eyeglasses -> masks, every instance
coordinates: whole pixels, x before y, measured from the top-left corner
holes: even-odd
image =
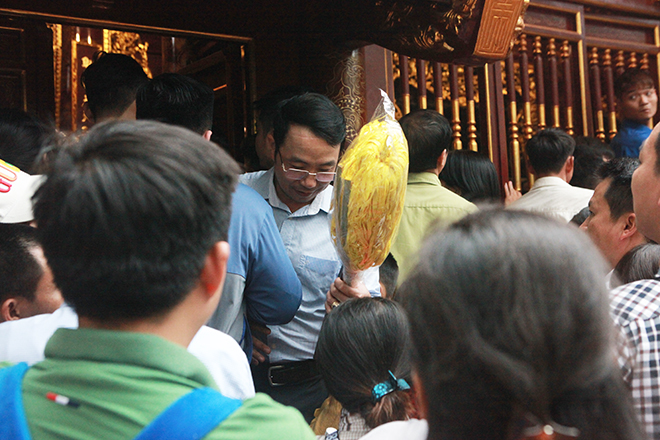
[[[282,167],[285,177],[291,180],[295,180],[296,181],[306,179],[309,175],[314,176],[318,182],[324,183],[328,183],[333,181],[337,172],[322,172],[312,173],[305,170],[290,168],[286,169],[283,162]]]

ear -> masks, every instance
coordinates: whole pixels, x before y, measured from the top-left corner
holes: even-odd
[[[425,389],[421,380],[416,371],[412,371],[412,377],[413,387],[415,392],[416,400],[417,405],[420,417],[424,419],[428,419],[428,401]]]
[[[626,215],[624,213],[622,220],[624,221],[623,228],[621,232],[621,239],[626,239],[630,238],[635,235],[637,231],[636,222],[636,217],[635,213],[631,212]]]
[[[204,138],[209,141],[211,140],[212,132],[211,130],[206,130],[203,135]]]
[[[266,148],[269,154],[269,156],[273,158],[273,161],[275,161],[275,149],[274,133],[272,129],[266,136]]]
[[[438,158],[437,163],[437,170],[439,174],[442,171],[446,164],[448,153],[449,152],[445,149]]]
[[[386,287],[381,281],[379,281],[381,297],[383,298],[387,298],[388,295]]]
[[[530,162],[528,157],[526,155],[525,160],[525,162],[527,170],[532,174],[536,174],[536,173]]]
[[[20,319],[20,314],[18,310],[18,303],[17,298],[13,297],[5,300],[0,306],[0,315],[1,319],[0,322],[15,320]]]
[[[214,244],[207,254],[204,265],[200,275],[200,283],[203,288],[206,295],[210,298],[216,295],[221,295],[226,273],[227,266],[230,250],[229,244],[223,240]]]
[[[569,174],[572,176],[574,169],[574,156],[569,156],[566,161],[565,166],[565,170],[567,175]]]

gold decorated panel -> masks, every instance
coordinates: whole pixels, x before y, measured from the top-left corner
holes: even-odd
[[[481,25],[475,47],[474,54],[481,57],[497,60],[504,58],[508,52],[512,44],[516,29],[522,30],[522,16],[529,0],[487,0],[484,7]]]

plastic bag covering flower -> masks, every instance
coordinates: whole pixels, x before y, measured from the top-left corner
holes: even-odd
[[[365,125],[346,151],[338,165],[331,220],[331,234],[344,266],[343,278],[347,283],[359,272],[382,263],[388,254],[402,215],[406,188],[409,161],[407,141],[400,126],[394,117],[394,106],[385,92],[381,90],[382,100],[370,122]]]

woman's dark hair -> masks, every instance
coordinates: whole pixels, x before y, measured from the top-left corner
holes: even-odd
[[[495,201],[499,202],[501,197],[497,172],[494,165],[489,158],[477,152],[469,150],[454,150],[448,152],[447,160],[445,166],[439,176],[440,179],[446,187],[472,202],[485,201],[491,202]]]
[[[608,313],[608,296],[603,283],[604,262],[586,236],[575,229],[529,213],[497,210],[473,214],[454,224],[445,232],[432,235],[420,254],[419,263],[398,291],[409,316],[414,349],[414,364],[427,398],[429,439],[515,439],[520,437],[522,424],[528,421],[544,425],[553,423],[579,429],[579,439],[639,439],[643,437],[613,352],[613,323]]]
[[[660,245],[653,243],[649,243],[636,246],[624,255],[614,269],[614,276],[611,284],[613,288],[618,286],[636,281],[647,279],[653,279],[660,269]]]
[[[404,311],[396,302],[381,298],[361,298],[347,301],[334,309],[324,320],[316,347],[315,358],[330,394],[337,399],[348,412],[361,414],[369,427],[373,428],[387,422],[407,419],[412,410],[411,396],[409,391],[399,390],[387,394],[376,403],[372,402],[372,391],[375,385],[387,381],[390,377],[389,370],[399,379],[403,378],[410,383],[410,355],[411,345],[407,320]]]

